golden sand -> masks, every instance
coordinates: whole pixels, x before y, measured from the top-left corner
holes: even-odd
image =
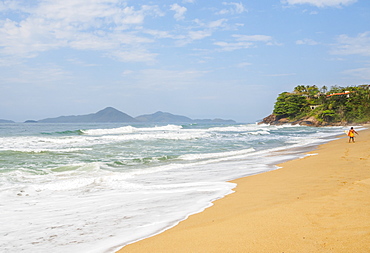
[[[118,252],[128,253],[135,252],[143,253],[150,252],[158,253],[171,252],[201,253],[216,252],[224,253],[229,252],[283,253],[330,252],[357,253],[370,252],[370,130],[363,130],[356,137],[356,143],[348,143],[347,137],[325,144],[309,154],[316,154],[300,159],[287,162],[280,165],[281,169],[239,179],[232,181],[237,183],[236,192],[214,202],[213,206],[200,213],[191,216],[174,227],[160,234],[126,246]]]

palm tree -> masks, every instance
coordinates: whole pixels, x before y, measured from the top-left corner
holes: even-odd
[[[327,88],[324,84],[324,87],[323,85],[320,91],[325,94],[327,93]]]

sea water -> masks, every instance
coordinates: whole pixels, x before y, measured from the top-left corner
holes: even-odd
[[[266,171],[277,169],[276,164],[287,160],[303,157],[305,152],[320,144],[336,138],[344,129],[340,127],[315,128],[300,126],[274,126],[251,124],[218,125],[196,124],[145,125],[101,124],[20,124],[0,124],[0,252],[7,252],[94,252],[112,252],[127,244],[160,232],[173,226],[191,214],[199,212],[212,205],[213,201],[233,192],[234,184],[230,180]]]

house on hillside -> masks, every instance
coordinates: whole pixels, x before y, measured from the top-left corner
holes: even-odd
[[[327,98],[330,97],[335,96],[346,95],[347,97],[348,98],[349,98],[349,94],[353,92],[351,91],[344,91],[346,92],[338,93],[333,93],[326,96]]]

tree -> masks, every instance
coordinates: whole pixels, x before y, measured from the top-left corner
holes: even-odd
[[[320,90],[322,93],[326,94],[328,90],[326,86],[325,85],[323,86],[322,87]]]
[[[312,98],[319,93],[319,88],[315,85],[311,86],[307,86],[307,92],[309,97]]]
[[[323,111],[319,116],[321,116],[319,117],[326,121],[330,122],[331,121],[335,118],[336,114],[335,111],[331,110],[327,110]]]
[[[305,97],[300,95],[290,94],[286,92],[280,94],[276,101],[273,113],[278,116],[283,117],[285,117],[294,118],[298,116],[308,108],[308,103]]]
[[[328,88],[325,86],[319,88],[315,85],[299,85],[294,88],[293,94],[286,92],[279,94],[275,104],[273,114],[277,116],[277,119],[285,117],[294,120],[313,116],[325,122],[338,123],[338,122],[359,123],[370,122],[370,86],[368,85],[353,86],[341,87],[337,86],[331,87],[329,92],[327,92]],[[310,109],[309,105],[321,105],[312,110]],[[327,94],[334,94],[331,96],[324,96],[319,92],[323,92]]]
[[[298,94],[302,94],[306,92],[307,92],[307,90],[305,86],[303,85],[299,85],[294,88],[294,92]]]

